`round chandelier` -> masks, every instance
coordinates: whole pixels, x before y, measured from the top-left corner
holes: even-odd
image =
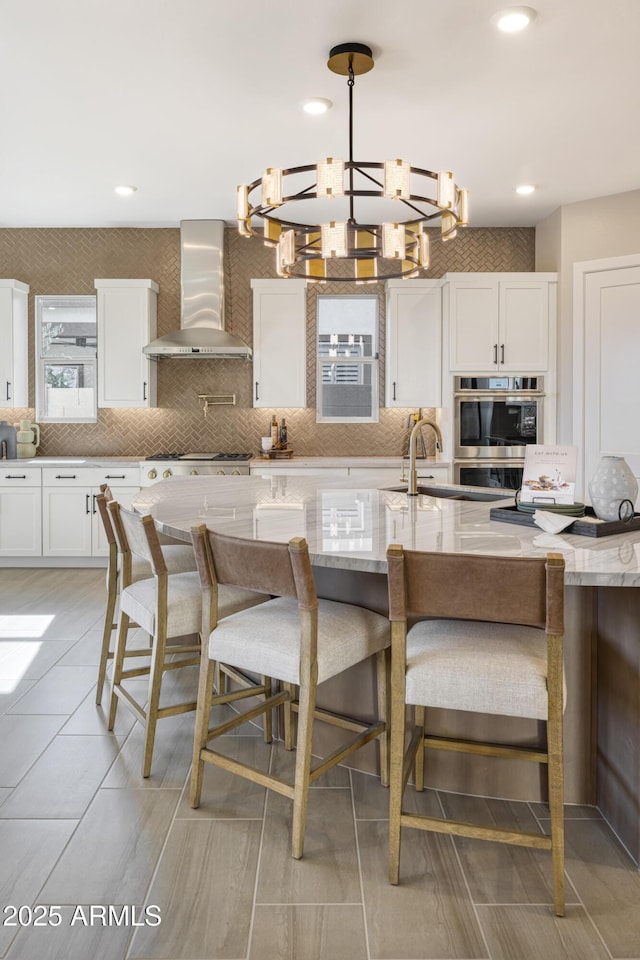
[[[468,191],[458,187],[450,171],[434,172],[413,166],[400,159],[378,162],[353,161],[353,92],[356,76],[369,72],[374,66],[371,48],[363,44],[351,42],[332,47],[327,65],[332,72],[348,77],[349,111],[349,160],[328,158],[317,163],[282,169],[269,167],[256,181],[238,186],[238,227],[241,235],[259,237],[275,250],[278,276],[303,278],[310,281],[373,282],[394,278],[414,277],[429,266],[430,227],[440,225],[438,237],[444,241],[454,239],[458,227],[468,225]],[[313,224],[291,218],[294,203],[329,199],[348,201],[348,215]],[[370,210],[370,197],[396,201],[399,215],[381,223],[360,222],[356,217],[356,204],[362,197]],[[353,264],[345,271],[344,262]]]

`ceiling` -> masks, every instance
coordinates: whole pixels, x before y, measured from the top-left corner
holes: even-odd
[[[640,0],[528,0],[539,16],[529,30],[508,36],[496,30],[490,18],[509,3],[496,0],[322,0],[314,3],[274,0],[3,0],[0,39],[1,142],[0,147],[0,226],[176,226],[181,219],[218,218],[235,221],[235,185],[256,179],[267,165],[288,167],[348,155],[346,79],[326,69],[329,48],[352,39],[373,47],[375,70],[357,79],[354,92],[354,159],[378,161],[400,157],[429,170],[449,169],[471,193],[471,226],[533,226],[563,204],[640,188]],[[315,119],[301,112],[300,101],[314,96],[332,99],[334,109]],[[139,187],[133,197],[118,197],[112,188],[121,182]],[[537,185],[535,194],[520,198],[513,189],[523,181]]]

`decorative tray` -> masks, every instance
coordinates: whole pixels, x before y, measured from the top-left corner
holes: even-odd
[[[601,537],[640,530],[640,514],[636,513],[627,521],[597,521],[593,509],[587,505],[584,518],[576,519],[572,524],[561,531],[559,535],[572,534],[593,537]],[[490,507],[490,518],[494,520],[519,524],[540,529],[534,522],[533,514],[519,512],[516,505],[505,507]]]
[[[266,452],[262,450],[262,458],[266,460],[277,459],[288,459],[292,457],[294,452],[292,448],[288,448],[272,449]]]

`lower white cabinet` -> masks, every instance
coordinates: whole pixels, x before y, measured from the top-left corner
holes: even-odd
[[[42,551],[41,468],[11,466],[0,470],[0,557],[40,557]]]
[[[130,507],[132,499],[139,489],[139,468],[115,467],[107,469],[62,467],[60,468],[44,468],[42,482],[42,556],[58,557],[105,556],[108,550],[96,501],[102,483],[107,483],[112,488],[115,498],[126,508]]]

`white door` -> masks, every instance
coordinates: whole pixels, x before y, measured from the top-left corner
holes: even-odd
[[[442,327],[441,304],[441,290],[437,281],[400,281],[401,286],[391,280],[387,284],[388,307],[387,312],[386,407],[442,407],[441,368],[441,335]]]
[[[449,288],[449,336],[450,348],[449,367],[451,371],[463,371],[483,372],[497,369],[499,360],[498,325],[498,284],[494,279],[480,277],[476,280],[450,282]]]
[[[637,372],[640,353],[640,256],[617,258],[608,261],[592,261],[576,265],[574,292],[574,330],[576,362],[574,372],[574,441],[584,449],[583,494],[587,491],[589,482],[602,455],[624,456],[636,477],[640,479],[640,432],[634,426],[640,403],[640,377]]]
[[[22,488],[0,487],[0,557],[30,557],[41,556],[41,487],[31,487]]]
[[[515,373],[530,372],[545,372],[549,365],[549,284],[545,281],[501,281],[499,285],[499,346],[498,359],[501,370]]]
[[[93,489],[80,487],[64,487],[54,488],[45,486],[42,491],[43,499],[43,556],[77,557],[92,555],[91,496]]]

